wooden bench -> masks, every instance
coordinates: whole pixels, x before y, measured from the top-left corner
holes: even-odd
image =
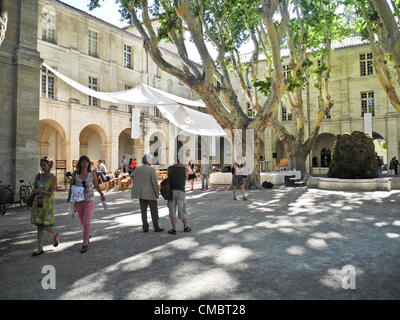
[[[167,178],[168,176],[168,169],[158,169],[157,168],[156,173],[157,180],[163,180]]]
[[[104,190],[109,190],[110,188],[110,182],[108,181],[103,181],[101,184],[101,189]]]
[[[124,179],[120,181],[119,190],[126,190],[128,186],[129,180],[130,179]]]
[[[115,179],[114,178],[110,180],[109,183],[109,188],[112,189],[115,187]]]

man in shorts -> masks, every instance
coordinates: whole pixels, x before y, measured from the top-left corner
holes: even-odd
[[[168,200],[169,216],[171,220],[172,229],[167,232],[170,234],[176,234],[176,223],[177,219],[176,212],[178,208],[178,218],[182,220],[184,227],[184,232],[190,232],[191,228],[187,224],[187,212],[186,201],[185,188],[186,180],[188,176],[188,169],[184,167],[182,163],[178,160],[176,164],[168,168],[168,180],[170,184],[172,193],[172,199]]]

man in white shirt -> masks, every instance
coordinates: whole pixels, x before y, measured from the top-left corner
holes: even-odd
[[[102,177],[103,179],[103,181],[108,181],[109,179],[106,174],[107,174],[108,171],[105,165],[102,161],[103,160],[98,160],[99,165],[99,169]]]

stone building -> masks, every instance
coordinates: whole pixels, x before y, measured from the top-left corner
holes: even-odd
[[[175,78],[159,69],[144,50],[140,36],[129,28],[118,28],[82,11],[56,0],[10,1],[8,33],[0,51],[0,90],[2,101],[1,122],[12,125],[0,127],[3,139],[0,143],[3,165],[0,170],[0,180],[18,187],[18,179],[31,180],[38,167],[38,158],[47,154],[58,160],[66,160],[67,170],[72,170],[72,163],[85,153],[94,161],[104,159],[109,170],[116,170],[123,156],[140,159],[143,154],[150,151],[157,157],[160,165],[166,165],[173,162],[176,150],[171,141],[187,146],[191,151],[185,150],[186,160],[201,158],[201,138],[190,135],[184,136],[162,116],[156,107],[141,107],[140,139],[130,139],[131,115],[129,105],[117,106],[86,95],[70,87],[41,65],[42,61],[68,77],[95,90],[107,92],[121,91],[135,86],[141,82],[192,100],[197,100],[198,96]],[[313,173],[322,173],[326,171],[336,134],[364,129],[363,112],[373,113],[372,127],[373,134],[377,141],[377,151],[387,159],[398,155],[400,133],[398,127],[399,117],[379,83],[373,69],[371,51],[368,44],[357,37],[351,37],[336,46],[332,56],[333,65],[330,85],[335,104],[328,119],[324,119],[320,133],[307,162]],[[264,142],[264,159],[272,161],[275,153],[277,161],[285,157],[283,147],[272,130],[267,127]],[[318,109],[318,91],[310,84],[308,96],[304,91],[304,100],[308,107],[306,128],[312,128]],[[293,133],[295,124],[284,100],[277,116]],[[163,43],[163,55],[178,65],[179,59],[172,44]],[[223,138],[216,138],[216,149],[230,144]],[[15,19],[19,9],[23,20]],[[387,150],[381,147],[384,139]],[[32,12],[38,12],[35,20]],[[241,104],[246,108],[244,97]],[[225,164],[229,162],[225,154]],[[15,32],[20,27],[19,35]]]
[[[357,131],[364,131],[364,113],[372,113],[372,133],[378,155],[384,158],[384,164],[388,163],[393,156],[398,157],[400,134],[398,129],[400,118],[380,84],[374,70],[372,62],[372,53],[368,41],[364,41],[358,36],[353,36],[333,45],[332,60],[332,69],[330,79],[330,91],[335,103],[329,116],[324,118],[319,135],[310,154],[306,164],[312,173],[326,173],[329,165],[335,139],[335,135]],[[306,108],[306,138],[313,129],[319,108],[319,92],[314,86],[315,81],[311,77],[311,82],[308,88],[309,94],[304,89],[303,96],[303,101]],[[272,129],[268,127],[265,132],[265,159],[272,161],[275,153],[277,163],[281,159],[286,157],[283,146]],[[286,98],[284,98],[277,114],[278,119],[283,122],[286,128],[293,134],[296,123],[292,117]],[[283,66],[287,69],[290,60],[283,52]],[[316,59],[311,57],[314,64],[319,63]],[[244,98],[242,104],[246,105]]]
[[[128,159],[133,158],[141,159],[142,155],[150,150],[150,145],[157,143],[158,147],[153,152],[158,158],[158,162],[165,165],[173,161],[173,149],[169,145],[170,138],[177,135],[176,128],[171,126],[156,107],[141,107],[140,139],[131,139],[131,105],[115,105],[86,95],[72,88],[42,66],[40,89],[39,142],[40,156],[49,155],[56,159],[67,160],[67,170],[71,170],[73,161],[79,159],[80,155],[85,154],[96,163],[100,159],[104,160],[109,170],[115,170],[119,165],[123,155]],[[188,99],[199,99],[192,91],[175,78],[159,69],[143,48],[141,38],[129,28],[121,29],[61,2],[54,0],[39,0],[38,19],[37,47],[44,62],[66,76],[97,91],[109,92],[122,91],[134,87],[141,82]],[[164,57],[173,63],[180,63],[172,44],[164,43],[162,49]],[[190,137],[190,144],[195,144],[195,137]]]

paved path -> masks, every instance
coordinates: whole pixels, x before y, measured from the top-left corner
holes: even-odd
[[[36,248],[36,230],[30,223],[29,211],[17,210],[0,218],[0,299],[298,299],[400,299],[400,191],[359,193],[326,191],[305,188],[295,189],[281,187],[270,190],[254,191],[249,192],[249,201],[232,201],[231,191],[223,191],[202,193],[198,190],[187,194],[192,233],[182,233],[182,224],[178,226],[178,234],[174,236],[166,233],[142,233],[138,201],[130,200],[130,191],[107,194],[110,209],[104,212],[98,199],[92,226],[92,240],[87,254],[79,254],[82,233],[78,220],[66,214],[66,203],[58,199],[56,221],[61,243],[56,249],[51,246],[52,236],[46,235],[45,254],[35,258],[30,255]],[[53,265],[56,269],[56,290],[43,290],[41,286],[43,265]],[[341,268],[352,264],[357,270],[355,290],[342,290],[342,280],[345,274]],[[159,200],[161,224],[167,231],[170,226],[165,201]]]

